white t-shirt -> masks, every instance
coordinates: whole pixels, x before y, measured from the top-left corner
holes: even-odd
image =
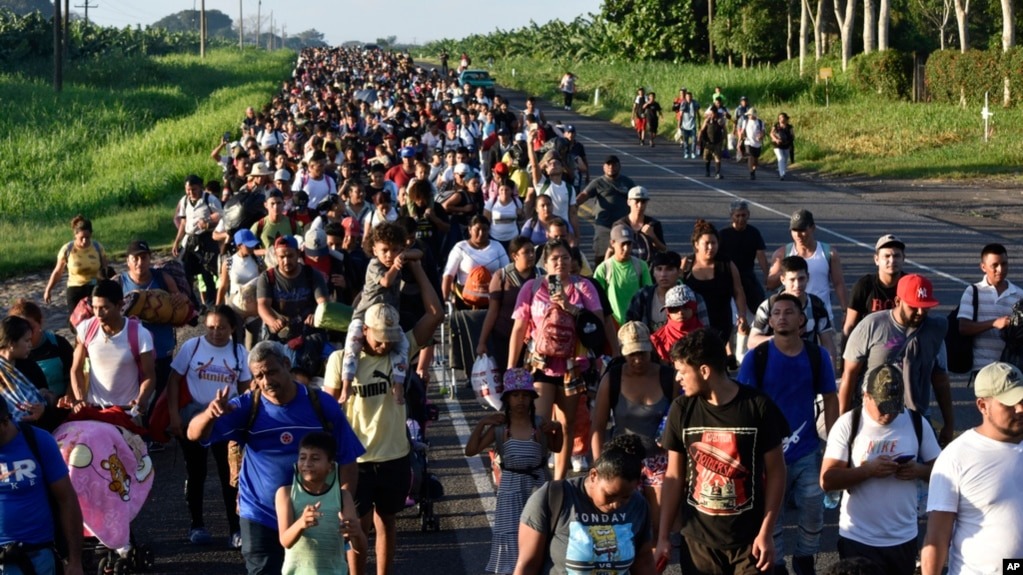
[[[757,119],[749,118],[743,124],[742,129],[746,146],[747,145],[759,148],[762,146],[764,127],[763,123],[758,117]]]
[[[839,536],[873,547],[888,547],[902,544],[917,537],[917,481],[896,479],[894,475],[882,478],[872,478],[857,485],[843,497],[839,522]],[[860,429],[855,438],[852,450],[852,467],[859,467],[865,462],[883,455],[893,456],[912,455],[917,459],[918,451],[922,452],[919,461],[932,461],[941,453],[933,430],[926,420],[922,422],[922,441],[919,446],[910,414],[905,410],[890,424],[884,427],[863,411],[860,421]],[[848,412],[837,420],[829,435],[823,458],[844,461],[849,461],[848,450],[852,413]]]
[[[171,363],[171,368],[177,373],[185,378],[192,401],[205,406],[214,400],[218,391],[226,386],[229,387],[229,398],[236,396],[238,383],[248,381],[252,379],[247,363],[249,354],[243,345],[231,342],[222,347],[213,346],[203,335],[189,340],[182,345]]]
[[[518,210],[521,205],[517,198],[513,197],[509,203],[505,205],[500,203],[497,198],[493,198],[487,201],[484,208],[491,213],[492,224],[490,234],[492,239],[504,242],[514,239],[519,233],[517,222],[517,218]]]
[[[569,222],[569,213],[570,207],[576,205],[576,191],[573,189],[570,194],[567,182],[564,178],[560,184],[556,184],[546,178],[544,178],[534,184],[537,195],[546,195],[551,197],[552,201],[552,210],[554,214]]]
[[[295,191],[305,191],[309,197],[308,207],[315,208],[331,194],[337,194],[337,186],[333,179],[327,175],[323,175],[319,180],[310,178],[304,182],[299,178],[300,185]]]
[[[223,215],[223,209],[220,200],[211,194],[204,191],[202,196],[194,202],[190,200],[187,194],[179,201],[176,217],[185,219],[185,233],[191,235],[199,232],[197,225],[200,220],[211,221],[213,214]]]
[[[1019,485],[1019,478],[1023,476],[1023,445],[997,441],[970,429],[953,441],[937,459],[931,474],[927,512],[936,511],[956,513],[948,562],[948,575],[977,575],[1000,574],[1002,570],[1002,559],[1023,557],[1023,531],[1020,527],[1020,519],[1023,515],[1023,492]]]
[[[89,387],[86,399],[88,404],[103,407],[126,406],[139,395],[141,375],[128,339],[128,320],[125,319],[124,327],[118,333],[108,337],[100,326],[87,348],[89,360]],[[151,333],[140,324],[138,328],[138,347],[140,354],[153,352],[154,348]],[[76,331],[77,340],[84,343],[89,324],[99,322],[99,318],[92,318],[79,324]]]
[[[470,272],[478,266],[484,266],[493,274],[498,269],[508,264],[509,260],[507,253],[499,243],[491,241],[486,248],[478,249],[471,246],[468,241],[462,241],[457,243],[452,249],[449,255],[443,272],[443,276],[454,276],[458,285],[464,285]]]

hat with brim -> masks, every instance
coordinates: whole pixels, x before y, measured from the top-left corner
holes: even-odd
[[[254,177],[273,176],[273,172],[267,167],[265,163],[261,162],[256,162],[252,167],[249,176]]]
[[[873,401],[882,415],[897,415],[902,412],[905,406],[903,374],[895,365],[884,364],[874,368],[867,374],[866,383],[866,391]]]
[[[938,306],[940,302],[934,297],[933,289],[933,285],[930,280],[918,274],[908,274],[899,279],[897,286],[896,295],[901,301],[914,308],[930,308]]]
[[[974,382],[975,396],[979,398],[992,397],[1005,406],[1014,406],[1023,401],[1023,374],[1016,366],[1002,362],[995,362],[986,366],[978,372]]]
[[[531,393],[535,399],[538,395],[535,389],[532,375],[526,368],[513,368],[508,370],[504,373],[502,382],[503,386],[501,397],[503,402],[506,394],[516,391],[525,391]]]
[[[243,245],[249,248],[255,248],[260,245],[260,242],[251,230],[242,228],[234,234],[234,242],[236,246],[241,246]]]
[[[148,244],[145,240],[133,240],[129,245],[126,251],[127,255],[133,255],[150,254],[151,252],[150,246]]]
[[[649,352],[653,349],[650,337],[650,332],[648,327],[644,323],[636,321],[631,321],[626,323],[619,329],[618,336],[621,346],[621,355],[626,356],[639,352]]]
[[[399,343],[405,336],[400,327],[398,311],[393,307],[384,303],[378,303],[369,307],[365,313],[364,324],[372,337],[380,342],[393,343]]]

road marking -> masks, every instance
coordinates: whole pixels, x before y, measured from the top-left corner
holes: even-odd
[[[591,143],[612,151],[619,155],[626,156],[640,162],[659,169],[722,195],[735,199],[741,199],[752,205],[768,212],[788,219],[790,215],[760,202],[742,197],[737,194],[717,187],[687,175],[678,172],[673,169],[651,161],[589,137],[578,136]],[[970,285],[970,282],[961,279],[950,274],[906,257],[905,262],[927,272],[964,286]],[[875,251],[873,246],[826,227],[817,224],[816,229],[867,250],[872,255]]]

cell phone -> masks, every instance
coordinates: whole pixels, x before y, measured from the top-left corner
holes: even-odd
[[[225,143],[229,142],[231,138],[231,132],[226,130],[222,137],[222,141]]]
[[[549,292],[553,293],[562,291],[562,287],[561,283],[560,276],[554,275],[550,275],[548,278]]]
[[[655,567],[657,573],[663,573],[666,569],[668,562],[668,555],[663,555],[658,558]]]
[[[905,455],[900,455],[894,458],[894,461],[900,465],[908,462],[914,458],[914,456],[910,454]]]

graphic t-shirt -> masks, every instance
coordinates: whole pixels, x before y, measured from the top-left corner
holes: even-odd
[[[633,564],[638,550],[650,539],[649,511],[641,492],[635,492],[626,504],[610,512],[603,512],[597,509],[584,491],[585,476],[562,481],[564,495],[563,502],[552,533],[548,535],[550,556],[559,559],[558,564],[552,564],[549,558],[541,572],[553,575],[625,575]],[[551,482],[548,482],[530,497],[522,513],[520,522],[542,533],[547,533],[551,524],[550,513],[559,511],[549,509],[549,493]]]
[[[682,532],[685,537],[715,548],[732,549],[751,544],[759,532],[764,514],[764,454],[777,447],[790,432],[782,411],[765,395],[745,386],[740,386],[736,396],[725,405],[712,405],[703,398],[681,396],[674,401],[670,410],[662,440],[665,449],[684,454],[686,471],[685,484],[685,499],[682,509]]]
[[[272,285],[269,280],[269,270],[261,274],[257,281],[257,299],[267,298],[272,300],[273,309],[290,320],[288,326],[293,334],[302,333],[305,318],[315,311],[318,299],[328,297],[326,281],[322,274],[302,266],[297,276],[288,278],[276,268],[273,273],[274,281]]]
[[[206,406],[215,398],[218,391],[226,386],[229,388],[229,397],[237,396],[237,385],[239,381],[248,381],[252,379],[248,364],[248,353],[242,344],[231,342],[221,347],[214,346],[205,337],[200,336],[184,343],[171,364],[172,371],[184,376],[193,402]]]
[[[860,319],[873,312],[891,309],[895,307],[894,300],[896,293],[897,281],[893,282],[891,286],[884,286],[880,281],[877,273],[862,276],[854,285],[851,291],[849,307],[859,314]]]
[[[0,447],[0,523],[0,545],[18,541],[29,545],[54,541],[54,526],[50,513],[41,511],[50,509],[47,494],[49,486],[69,474],[54,438],[45,431],[32,427],[42,462],[36,461],[24,436],[19,432],[11,441]]]

